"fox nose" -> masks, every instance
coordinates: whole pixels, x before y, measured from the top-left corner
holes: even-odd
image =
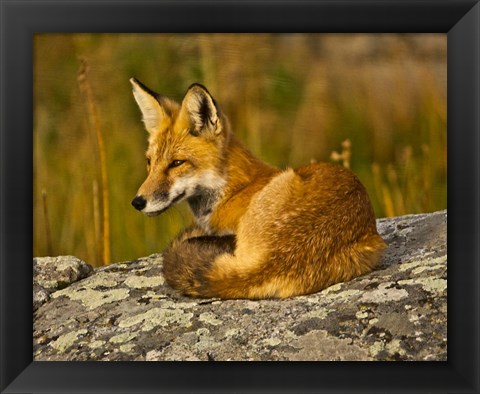
[[[132,201],[131,203],[135,209],[139,210],[140,211],[145,208],[146,204],[146,200],[141,196],[136,196]]]

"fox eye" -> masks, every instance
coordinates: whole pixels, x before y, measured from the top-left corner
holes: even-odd
[[[171,168],[177,167],[181,165],[186,161],[184,160],[173,160],[169,165],[168,167]]]
[[[147,166],[150,166],[151,162],[151,161],[150,157],[148,157],[146,158],[147,164]]]

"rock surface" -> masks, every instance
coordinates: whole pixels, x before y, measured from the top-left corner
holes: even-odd
[[[55,291],[62,289],[79,280],[83,279],[92,273],[93,269],[90,265],[79,259],[73,256],[63,256],[59,257],[55,257],[33,258],[33,311],[37,310],[41,305],[50,300],[50,294]]]
[[[34,360],[41,360],[211,360],[435,360],[444,361],[447,357],[447,211],[377,220],[379,231],[389,246],[380,266],[376,271],[348,282],[335,285],[315,294],[283,300],[205,300],[182,297],[165,284],[161,272],[161,255],[154,255],[133,261],[106,266],[92,271],[88,265],[73,257],[34,258],[37,308],[34,303]]]

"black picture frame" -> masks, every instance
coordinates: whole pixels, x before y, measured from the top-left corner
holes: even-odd
[[[275,392],[387,392],[480,393],[479,314],[480,263],[479,259],[480,143],[480,3],[472,0],[370,0],[202,1],[143,1],[92,1],[0,0],[1,51],[0,142],[0,246],[0,392],[5,393],[58,393],[115,392],[130,393],[177,392]],[[34,33],[45,32],[246,32],[442,32],[448,34],[448,253],[449,260],[448,321],[448,362],[384,363],[256,363],[173,363],[32,362],[32,179],[34,175],[32,140],[32,46]]]

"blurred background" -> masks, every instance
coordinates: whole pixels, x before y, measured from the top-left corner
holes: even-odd
[[[181,229],[192,222],[185,202],[154,219],[144,216],[131,207],[130,202],[146,175],[145,153],[147,138],[128,78],[134,76],[159,93],[180,100],[191,82],[200,82],[206,86],[230,119],[234,132],[260,158],[279,167],[298,166],[314,161],[335,161],[352,169],[368,189],[377,217],[429,212],[446,208],[447,131],[446,126],[447,39],[445,34],[37,34],[34,38],[34,256],[73,254],[95,266],[132,259],[161,251]]]

